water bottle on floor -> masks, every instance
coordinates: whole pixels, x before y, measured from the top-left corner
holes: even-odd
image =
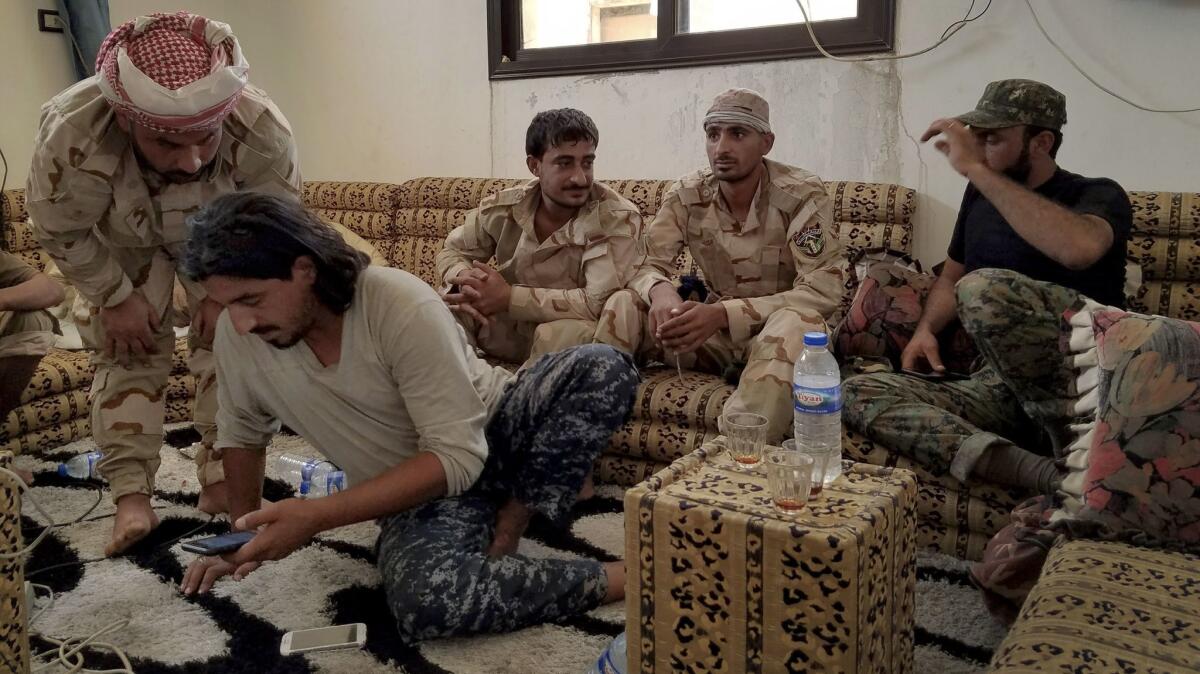
[[[626,651],[626,635],[622,631],[600,655],[596,663],[588,670],[588,674],[625,674],[627,670]]]
[[[297,489],[301,497],[314,498],[325,496],[345,489],[347,484],[344,472],[331,462],[320,458],[303,457],[287,454],[277,457],[277,466],[284,480]]]
[[[842,405],[840,372],[837,362],[828,348],[828,336],[821,332],[809,332],[804,335],[804,349],[795,364],[793,386],[794,416],[794,437],[799,447],[813,451],[832,448],[833,454],[823,482],[826,486],[841,474],[841,411]]]
[[[96,466],[103,455],[99,450],[78,455],[59,465],[57,471],[59,476],[83,479],[99,478]]]

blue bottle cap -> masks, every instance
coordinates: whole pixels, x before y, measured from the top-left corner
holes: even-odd
[[[828,337],[826,333],[813,331],[804,334],[804,344],[807,346],[811,346],[826,347],[828,344]]]
[[[64,463],[59,463],[57,470],[57,474],[61,477],[69,477],[67,465]]]

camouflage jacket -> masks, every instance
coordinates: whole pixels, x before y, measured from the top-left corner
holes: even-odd
[[[731,337],[740,341],[757,334],[773,311],[788,307],[817,312],[828,321],[838,309],[848,269],[843,247],[832,228],[832,203],[819,177],[807,171],[764,159],[767,171],[744,224],[736,220],[719,192],[718,181],[707,168],[683,177],[670,188],[645,234],[645,260],[630,286],[649,305],[651,288],[675,274],[675,259],[686,246],[702,271],[707,285],[726,309]]]
[[[300,196],[301,181],[295,144],[286,118],[262,90],[247,85],[236,108],[225,121],[217,156],[196,181],[173,185],[140,164],[129,135],[120,129],[113,111],[92,78],[85,79],[54,97],[43,106],[27,188],[28,207],[35,236],[78,291],[95,306],[113,306],[125,300],[142,279],[130,278],[138,272],[123,268],[113,250],[163,248],[177,256],[187,238],[186,217],[217,196],[242,189]]]
[[[447,284],[474,261],[486,262],[494,256],[498,271],[513,288],[508,313],[513,319],[538,323],[567,318],[597,320],[609,295],[624,287],[638,266],[637,242],[643,226],[638,207],[602,183],[594,182],[589,199],[574,218],[539,244],[534,229],[534,217],[542,197],[537,179],[522,186],[508,189],[482,200],[479,207],[467,214],[465,223],[451,232],[437,258],[437,275]]]

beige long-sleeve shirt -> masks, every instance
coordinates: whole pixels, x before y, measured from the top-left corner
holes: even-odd
[[[325,368],[303,341],[288,349],[276,349],[255,335],[238,335],[225,312],[218,322],[215,344],[219,385],[218,447],[264,448],[283,422],[346,472],[352,485],[371,478],[424,450],[436,455],[442,463],[450,496],[469,489],[482,471],[488,452],[484,428],[512,374],[479,359],[443,301],[427,284],[401,269],[371,266],[360,274],[354,300],[343,318],[340,362]]]
[[[708,168],[681,178],[667,193],[661,207],[645,231],[646,259],[629,286],[649,305],[653,285],[670,280],[677,255],[686,247],[703,272],[707,286],[720,300],[726,310],[731,338],[742,341],[758,333],[772,313],[786,306],[819,313],[827,321],[838,309],[848,271],[844,250],[832,227],[832,203],[819,177],[807,171],[765,159],[766,171],[745,222],[739,224],[721,195],[717,179]]]
[[[448,285],[462,271],[472,269],[472,261],[486,262],[495,256],[498,271],[513,288],[508,313],[514,320],[542,323],[560,319],[597,320],[609,295],[624,287],[638,266],[637,242],[643,228],[640,213],[635,205],[601,182],[594,183],[588,200],[573,219],[539,244],[534,228],[534,219],[541,197],[537,179],[522,186],[508,189],[483,200],[478,208],[467,214],[465,223],[452,231],[437,258],[438,276]]]
[[[187,237],[186,217],[219,195],[243,189],[300,197],[301,181],[295,144],[287,120],[264,92],[249,85],[225,122],[217,157],[195,181],[173,185],[140,165],[129,135],[120,129],[111,107],[99,90],[96,78],[91,76],[57,95],[43,106],[27,187],[28,207],[35,236],[74,287],[93,305],[109,307],[121,303],[142,281],[143,269],[129,268],[133,260],[145,260],[143,255],[122,256],[122,249],[165,248],[177,257]]]

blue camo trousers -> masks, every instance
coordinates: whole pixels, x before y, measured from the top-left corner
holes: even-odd
[[[534,559],[517,554],[494,558],[484,554],[492,539],[497,509],[512,497],[559,525],[565,520],[594,461],[631,410],[639,378],[630,356],[609,346],[594,344],[574,347],[543,356],[510,383],[486,428],[490,453],[482,475],[472,488],[460,496],[440,499],[383,519],[377,547],[379,567],[390,608],[396,619],[401,638],[410,643],[429,638],[509,631],[582,613],[598,606],[608,590],[601,563],[591,560]]]

